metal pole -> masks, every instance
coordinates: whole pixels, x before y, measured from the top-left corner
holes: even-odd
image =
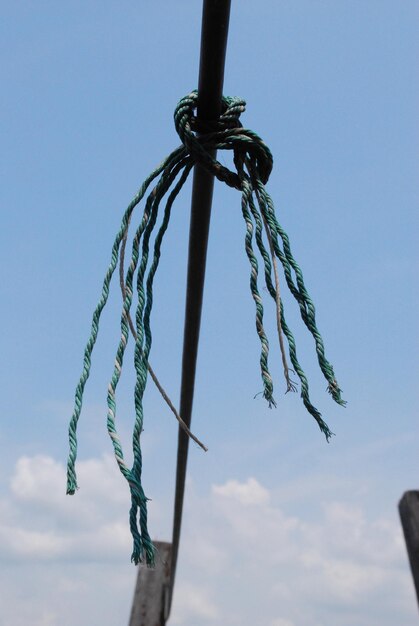
[[[214,176],[196,164],[194,171],[189,239],[189,248],[187,281],[180,403],[180,414],[188,426],[191,422],[197,355],[200,327],[209,228],[214,180]],[[220,114],[231,0],[204,0],[203,7],[197,113],[197,119],[204,121],[217,120]],[[171,603],[177,563],[184,496],[189,440],[184,431],[179,428],[174,516],[172,547],[171,574]]]

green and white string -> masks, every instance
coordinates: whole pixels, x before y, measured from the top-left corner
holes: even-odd
[[[240,116],[245,110],[245,102],[239,98],[223,97],[221,117],[215,122],[202,124],[196,119],[197,92],[193,91],[178,103],[174,116],[176,129],[182,142],[147,178],[125,212],[112,248],[111,262],[104,278],[101,296],[93,315],[90,337],[85,348],[82,372],[76,389],[74,409],[69,428],[70,449],[67,470],[67,494],[74,494],[77,488],[75,465],[77,453],[77,425],[82,406],[84,388],[90,373],[92,352],[98,335],[100,317],[108,299],[111,280],[119,261],[123,299],[120,323],[121,334],[116,353],[113,372],[108,388],[107,427],[119,468],[129,485],[131,500],[129,520],[133,543],[132,562],[145,561],[149,566],[154,564],[154,549],[147,527],[147,501],[142,484],[141,434],[143,426],[143,397],[149,372],[184,430],[202,447],[207,448],[188,430],[160,385],[149,363],[152,342],[151,321],[154,278],[159,264],[162,243],[169,224],[173,204],[195,164],[199,163],[221,181],[241,192],[241,209],[245,224],[245,249],[250,265],[250,288],[256,310],[256,329],[261,343],[260,367],[264,396],[270,406],[274,405],[273,382],[269,368],[269,343],[264,326],[264,309],[259,287],[259,264],[254,242],[262,260],[266,288],[276,305],[278,336],[287,391],[297,391],[296,383],[289,378],[292,371],[300,380],[300,394],[304,405],[328,440],[332,433],[310,400],[308,381],[298,359],[294,337],[286,321],[279,286],[278,260],[282,266],[288,288],[298,303],[302,320],[314,339],[319,366],[327,382],[329,392],[338,404],[345,405],[332,366],[326,357],[323,341],[317,327],[314,305],[307,291],[301,271],[292,254],[289,239],[276,217],[272,200],[265,188],[274,161],[269,149],[256,133],[242,127]],[[134,394],[135,418],[132,441],[133,464],[130,468],[126,463],[116,427],[116,394],[131,329],[135,341],[134,360],[136,379]],[[152,183],[154,184],[145,201],[145,205],[133,237],[130,261],[124,277],[125,245],[134,210],[144,198]],[[236,171],[232,171],[211,156],[213,150],[232,150]],[[130,315],[135,292],[137,300],[134,323]],[[288,344],[288,351],[292,369],[287,365],[284,335]],[[162,217],[161,204],[167,195]],[[154,235],[151,253],[149,247]]]

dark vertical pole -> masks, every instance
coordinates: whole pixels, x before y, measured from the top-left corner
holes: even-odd
[[[191,421],[197,356],[203,295],[208,237],[214,181],[213,175],[196,164],[194,172],[189,240],[189,247],[182,370],[182,376],[180,400],[180,415],[189,427]],[[221,109],[225,59],[231,0],[204,0],[203,7],[198,95],[197,118],[203,121],[212,121],[218,119]],[[174,518],[172,548],[171,587],[173,592],[180,536],[185,484],[189,438],[179,428]]]
[[[419,604],[419,491],[406,491],[399,503],[399,512],[404,533],[407,550],[418,602]]]

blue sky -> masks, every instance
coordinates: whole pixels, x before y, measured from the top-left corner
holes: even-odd
[[[265,624],[269,626],[385,626],[416,623],[417,609],[396,507],[404,490],[418,488],[417,356],[417,238],[418,80],[416,75],[418,7],[414,1],[303,0],[257,3],[241,0],[232,6],[224,92],[247,100],[243,124],[259,133],[274,153],[274,169],[267,185],[316,305],[319,325],[348,405],[344,410],[332,403],[317,367],[314,351],[291,298],[285,293],[285,306],[310,383],[312,398],[336,435],[328,445],[296,395],[284,395],[273,308],[265,297],[277,407],[270,411],[260,397],[259,359],[239,194],[217,184],[214,201],[192,429],[210,447],[207,454],[191,446],[185,514],[172,623],[188,626]],[[106,431],[106,391],[118,338],[120,301],[116,283],[102,325],[80,424],[80,491],[74,498],[64,497],[68,421],[90,322],[121,214],[147,174],[178,144],[172,113],[178,100],[197,85],[201,2],[184,1],[176,3],[126,2],[2,2],[1,127],[1,358],[2,402],[0,498],[1,622],[7,626],[110,625],[127,623],[135,580],[127,521],[128,493],[114,463]],[[175,206],[156,281],[151,362],[174,402],[179,392],[190,196],[187,185]],[[170,539],[177,433],[174,419],[150,384],[145,398],[144,483],[150,502],[150,530],[155,539]],[[128,449],[133,417],[131,364],[128,358],[119,398],[119,429]]]

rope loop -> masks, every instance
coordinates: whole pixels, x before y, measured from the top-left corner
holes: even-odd
[[[233,150],[235,159],[243,161],[249,160],[263,184],[267,184],[273,165],[273,157],[268,147],[256,133],[243,127],[240,120],[240,115],[245,111],[246,105],[245,101],[236,97],[223,97],[221,114],[218,120],[206,122],[198,120],[195,114],[198,102],[198,94],[195,90],[180,100],[174,112],[175,127],[182,142],[194,162],[199,164],[209,171],[221,181],[232,187],[242,190],[242,183],[238,174],[230,170],[213,157],[211,152],[218,149]]]
[[[257,134],[243,127],[239,117],[245,110],[245,101],[235,97],[223,97],[219,120],[203,122],[197,119],[198,93],[193,91],[179,101],[174,114],[175,126],[182,143],[145,180],[125,211],[112,247],[110,263],[103,279],[102,291],[92,318],[90,334],[84,352],[82,371],[75,392],[74,408],[69,427],[69,452],[67,468],[67,494],[74,494],[78,487],[75,466],[77,455],[77,427],[82,407],[84,388],[90,374],[92,353],[98,336],[100,317],[109,297],[111,281],[119,262],[120,285],[123,299],[120,320],[120,335],[107,394],[107,427],[119,469],[129,486],[131,502],[129,521],[133,542],[132,562],[144,561],[150,566],[154,565],[155,551],[147,528],[147,499],[143,490],[141,437],[144,417],[143,399],[149,373],[181,426],[202,448],[207,449],[192,433],[177,412],[151,368],[149,360],[152,344],[151,317],[154,296],[153,285],[161,254],[162,243],[169,224],[173,205],[195,164],[202,166],[222,182],[240,191],[242,216],[244,220],[244,245],[250,268],[249,285],[255,308],[255,326],[260,345],[259,367],[263,388],[262,394],[270,407],[275,406],[274,387],[269,365],[269,341],[264,325],[264,299],[260,289],[261,267],[268,295],[275,302],[278,342],[287,391],[297,391],[297,383],[290,376],[298,377],[302,402],[328,440],[333,434],[316,407],[311,403],[308,381],[297,355],[295,338],[286,320],[282,299],[279,271],[281,265],[286,283],[299,308],[302,321],[313,338],[318,362],[333,400],[343,406],[344,402],[331,364],[326,357],[323,340],[317,326],[315,307],[304,282],[303,274],[292,253],[289,238],[276,216],[273,202],[265,187],[273,166],[271,151]],[[132,358],[136,378],[133,396],[135,417],[132,438],[133,464],[131,470],[127,465],[116,427],[117,404],[116,397],[131,330],[135,343]],[[232,150],[235,172],[229,169],[214,158],[215,150]],[[131,222],[135,223],[129,265],[124,272],[125,247]],[[131,310],[136,298],[135,313],[131,318]],[[144,198],[143,207],[134,211]],[[289,366],[286,350],[288,342]]]

